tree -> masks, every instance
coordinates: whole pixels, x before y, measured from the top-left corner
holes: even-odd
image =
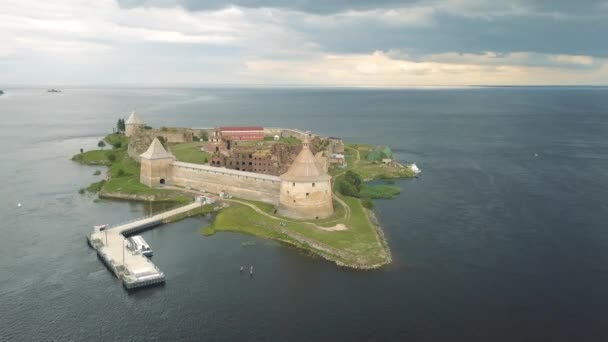
[[[208,159],[206,156],[203,161],[204,163],[208,163]]]
[[[201,134],[201,139],[203,139],[203,141],[208,141],[208,132],[206,131],[202,131]]]
[[[100,140],[97,145],[98,147],[102,148],[106,146],[105,142],[102,140]]]
[[[119,132],[124,132],[126,128],[124,119],[120,118],[119,118],[116,125],[118,133]]]
[[[112,162],[116,161],[116,155],[114,154],[109,154],[108,153],[107,158],[110,162]]]
[[[361,188],[363,182],[361,176],[354,172],[349,170],[343,177],[339,177],[336,181],[335,188],[336,186],[337,191],[346,196],[359,197]]]
[[[347,182],[351,184],[356,188],[357,192],[357,193],[361,190],[361,186],[363,182],[361,176],[353,171],[349,170],[350,171],[347,171],[344,177]]]
[[[84,151],[84,149],[82,148],[80,148],[80,153],[83,153]]]
[[[113,148],[117,149],[121,147],[122,146],[122,142],[120,141],[115,141],[113,144]]]

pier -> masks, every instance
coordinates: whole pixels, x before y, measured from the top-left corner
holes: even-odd
[[[88,244],[97,251],[97,255],[114,274],[118,278],[122,280],[123,286],[127,289],[131,289],[165,282],[165,274],[145,256],[138,252],[134,252],[127,248],[127,243],[126,236],[141,231],[160,225],[167,219],[200,207],[204,204],[196,200],[196,202],[171,210],[105,228],[105,230],[98,232],[93,232],[87,235]]]

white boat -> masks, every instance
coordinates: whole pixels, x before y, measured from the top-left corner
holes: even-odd
[[[150,247],[145,241],[142,236],[137,235],[129,238],[130,248],[131,250],[140,252],[142,254],[146,256],[152,256],[153,252]]]
[[[410,169],[416,174],[420,173],[421,171],[414,162],[410,165]]]

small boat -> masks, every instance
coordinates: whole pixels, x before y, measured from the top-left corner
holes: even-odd
[[[129,238],[130,245],[130,249],[134,251],[138,251],[145,256],[149,257],[153,255],[153,252],[150,247],[145,241],[142,236],[138,235]]]
[[[410,165],[410,169],[416,174],[419,174],[421,171],[414,162]]]
[[[57,89],[47,89],[47,92],[54,93],[58,93],[62,91],[58,89]]]

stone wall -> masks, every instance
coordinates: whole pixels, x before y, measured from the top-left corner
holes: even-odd
[[[278,177],[228,169],[196,164],[177,162],[171,164],[171,175],[169,184],[217,193],[225,192],[236,197],[269,203],[276,205],[278,204],[280,188],[280,181]]]

